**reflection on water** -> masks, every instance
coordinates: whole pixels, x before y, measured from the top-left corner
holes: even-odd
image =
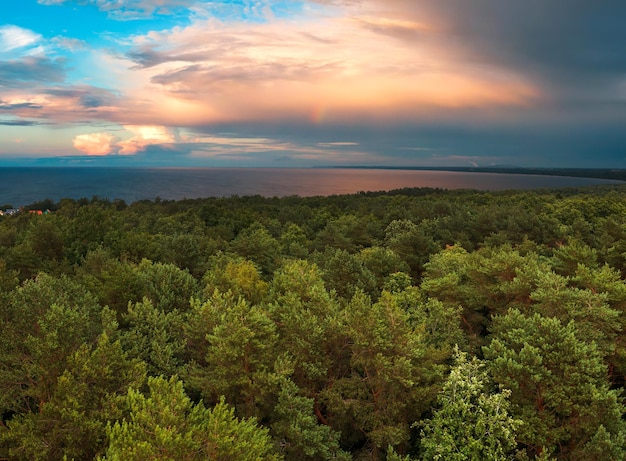
[[[77,198],[97,196],[113,200],[118,198],[130,202],[145,199],[173,199],[254,195],[271,196],[322,196],[415,187],[492,190],[551,188],[620,183],[615,181],[597,179],[505,174],[407,170],[331,169],[224,169],[195,168],[145,169],[83,168],[0,168],[0,206],[7,204],[19,206],[48,198],[57,201],[63,198]]]

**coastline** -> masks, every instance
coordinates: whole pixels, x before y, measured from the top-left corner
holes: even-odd
[[[481,172],[474,169],[395,168],[349,167],[343,168],[175,168],[160,167],[142,168],[82,167],[0,167],[0,204],[10,204],[12,208],[49,199],[56,202],[64,198],[76,199],[94,197],[113,200],[120,199],[130,203],[140,200],[174,200],[210,197],[249,196],[258,195],[266,197],[345,195],[366,192],[374,192],[413,188],[438,189],[469,189],[487,191],[514,190],[555,189],[603,185],[624,186],[624,180],[579,176],[525,174],[513,168],[506,174],[492,170]]]
[[[451,167],[439,166],[435,167],[419,166],[392,166],[376,165],[368,166],[340,165],[338,166],[321,166],[313,168],[328,169],[353,169],[376,170],[403,170],[426,171],[443,171],[473,173],[486,173],[551,176],[603,179],[622,181],[626,181],[626,169],[612,168],[542,168],[497,166],[489,167]]]

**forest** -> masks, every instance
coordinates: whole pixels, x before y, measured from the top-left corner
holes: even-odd
[[[259,196],[127,202],[99,198],[35,202],[14,216],[0,216],[0,460],[192,460],[392,460],[626,460],[625,380],[626,373],[626,185],[572,189],[491,192],[411,189],[340,196],[267,198]],[[49,215],[26,212],[49,208]]]

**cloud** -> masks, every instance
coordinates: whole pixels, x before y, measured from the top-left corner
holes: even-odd
[[[347,142],[341,141],[339,142],[318,142],[317,145],[321,147],[348,147],[357,146],[360,144],[356,142]]]
[[[378,34],[386,35],[404,40],[417,40],[427,36],[431,31],[431,27],[426,24],[408,20],[386,18],[384,17],[362,17],[356,19],[364,27]]]
[[[26,86],[7,89],[0,102],[0,113],[8,113],[13,116],[30,119],[38,119],[42,123],[60,126],[68,124],[100,124],[111,125],[110,120],[115,118],[115,114],[119,111],[120,98],[108,90],[83,85],[74,87],[70,86],[45,88],[30,87]]]
[[[80,50],[86,49],[88,46],[86,42],[79,39],[60,36],[51,38],[51,42],[57,46],[58,48],[67,50],[73,52]]]
[[[38,0],[38,3],[45,5],[61,5],[65,3],[77,3],[80,5],[92,5],[96,7],[101,11],[106,12],[111,19],[120,20],[129,20],[144,19],[156,14],[161,15],[168,15],[179,9],[191,6],[197,0],[91,0],[84,0],[80,1],[72,0]]]
[[[237,21],[216,19],[214,8],[263,9],[245,1],[240,8],[226,2],[206,4],[208,17],[194,11],[189,26],[149,32],[130,38],[132,45],[123,57],[112,53],[97,61],[107,79],[119,82],[120,98],[85,96],[74,104],[76,118],[85,120],[84,110],[91,110],[89,117],[100,117],[124,125],[165,125],[194,126],[230,121],[299,120],[317,124],[346,122],[372,124],[387,120],[405,119],[415,121],[437,117],[439,111],[454,111],[470,107],[510,108],[533,105],[542,96],[533,81],[504,67],[487,68],[456,60],[457,56],[440,43],[440,26],[423,18],[401,15],[409,3],[392,0],[388,3],[372,1],[356,2],[318,2],[322,9],[306,16],[303,10],[289,20],[269,17],[263,21]],[[190,5],[185,1],[137,1],[123,3],[128,10],[154,11]],[[46,74],[21,66],[3,79],[11,66],[0,68],[0,82],[19,82],[13,76],[21,73],[23,79]],[[103,11],[115,11],[121,8],[122,2],[93,1]],[[279,13],[282,2],[262,2]],[[72,113],[60,110],[69,118]],[[65,76],[59,73],[56,82]]]
[[[161,126],[149,126],[127,125],[123,128],[135,135],[129,140],[119,142],[119,154],[131,155],[144,150],[149,146],[154,145],[172,144],[176,142],[178,137],[174,130]]]
[[[626,40],[626,30],[623,19],[626,15],[626,3],[620,0],[607,0],[600,3],[588,2],[572,2],[568,0],[505,2],[494,0],[426,0],[418,2],[411,0],[389,0],[404,17],[427,19],[430,24],[436,24],[441,32],[439,42],[457,54],[460,60],[471,61],[484,65],[503,67],[526,76],[544,87],[554,103],[584,94],[592,98],[606,99],[600,94],[606,92],[608,86],[615,91],[616,82],[626,71],[626,58],[622,45]]]
[[[119,97],[111,91],[97,87],[83,86],[74,86],[76,87],[56,88],[45,89],[45,94],[63,100],[65,104],[70,104],[75,109],[78,107],[88,109],[111,107],[120,103]]]
[[[349,8],[340,15],[259,22],[220,22],[212,18],[195,20],[191,25],[133,37],[134,45],[125,56],[135,64],[133,73],[144,78],[152,94],[162,93],[161,104],[171,104],[166,110],[161,109],[163,124],[173,123],[179,116],[182,124],[198,125],[228,121],[307,120],[313,123],[339,123],[343,121],[371,123],[392,119],[418,120],[432,117],[438,108],[454,109],[472,107],[517,107],[531,105],[540,96],[532,81],[503,67],[488,68],[454,61],[455,56],[435,46],[437,30],[417,21],[374,15],[374,10],[366,10],[364,15],[358,15],[358,10]],[[415,40],[414,34],[429,37],[422,42]],[[156,102],[147,112],[158,111]],[[461,73],[459,65],[466,66]]]
[[[61,82],[64,78],[64,60],[60,58],[53,58],[46,56],[46,49],[44,45],[42,36],[30,30],[13,25],[0,26],[0,87],[7,88],[16,88],[27,87],[36,82]]]
[[[519,163],[516,158],[566,165],[570,162],[593,163],[599,150],[615,161],[623,162],[623,121],[626,117],[626,56],[622,49],[626,39],[626,3],[620,0],[595,3],[566,0],[507,2],[499,0],[349,0],[198,2],[186,1],[39,0],[43,4],[90,4],[116,19],[134,19],[173,14],[186,14],[185,22],[132,36],[115,35],[108,49],[82,49],[89,67],[78,86],[66,80],[78,67],[58,57],[68,49],[82,45],[62,36],[44,43],[34,31],[5,26],[0,45],[0,84],[3,90],[1,111],[13,116],[61,124],[95,123],[127,129],[109,144],[113,154],[169,155],[253,162],[253,158],[315,162],[333,158],[412,164],[431,161],[466,162],[501,156],[497,163]],[[232,136],[202,135],[206,133],[229,132]]]
[[[176,163],[183,164],[206,163],[216,166],[224,166],[228,164],[259,165],[267,165],[278,161],[287,165],[296,166],[310,164],[328,164],[346,162],[355,158],[368,163],[382,160],[379,156],[356,149],[356,142],[330,142],[325,145],[319,145],[276,138],[266,138],[232,134],[226,135],[194,133],[182,133],[160,126],[124,126],[126,133],[121,132],[116,136],[108,132],[94,133],[79,135],[74,138],[74,147],[87,155],[104,156],[131,156],[135,158],[134,162],[149,162],[166,165]],[[127,139],[121,138],[129,134],[133,135]],[[350,147],[349,152],[344,149]]]
[[[0,26],[0,57],[19,57],[38,54],[44,49],[39,44],[42,38],[40,35],[30,30],[13,25]]]
[[[63,81],[65,76],[63,60],[33,57],[26,57],[19,60],[11,61],[0,61],[0,86],[7,88],[20,88],[31,87],[33,83],[45,83],[50,84]]]
[[[167,148],[168,145],[172,145],[181,140],[175,130],[161,126],[137,126],[129,125],[123,127],[126,132],[132,134],[130,138],[125,140],[108,132],[91,133],[78,135],[74,137],[73,144],[75,148],[89,155],[133,155],[144,151],[148,148],[153,146]]]
[[[11,102],[11,103],[0,100],[0,110],[3,111],[13,110],[30,109],[41,109],[40,105],[30,102],[26,101],[18,102]]]
[[[215,165],[236,164],[250,166],[272,165],[276,162],[280,162],[287,166],[298,166],[316,164],[326,164],[350,163],[350,160],[365,163],[381,161],[381,157],[365,150],[356,150],[357,143],[347,142],[312,143],[302,139],[290,139],[280,135],[271,138],[267,137],[254,137],[243,134],[215,135],[198,134],[194,136],[187,136],[178,147],[189,151],[189,158],[198,161],[209,161]],[[351,147],[349,151],[345,151],[345,147]]]
[[[17,120],[13,119],[9,120],[0,119],[0,126],[33,126],[40,125],[40,123],[35,121],[17,119]]]
[[[108,155],[117,152],[117,146],[115,145],[119,138],[109,133],[92,133],[90,134],[84,134],[75,136],[73,143],[74,148],[88,155],[98,156]]]

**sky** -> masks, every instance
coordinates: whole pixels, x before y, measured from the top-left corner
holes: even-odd
[[[622,0],[261,0],[16,0],[3,3],[0,18],[0,165],[54,165],[216,167],[407,166],[489,166],[626,168],[626,2]]]

